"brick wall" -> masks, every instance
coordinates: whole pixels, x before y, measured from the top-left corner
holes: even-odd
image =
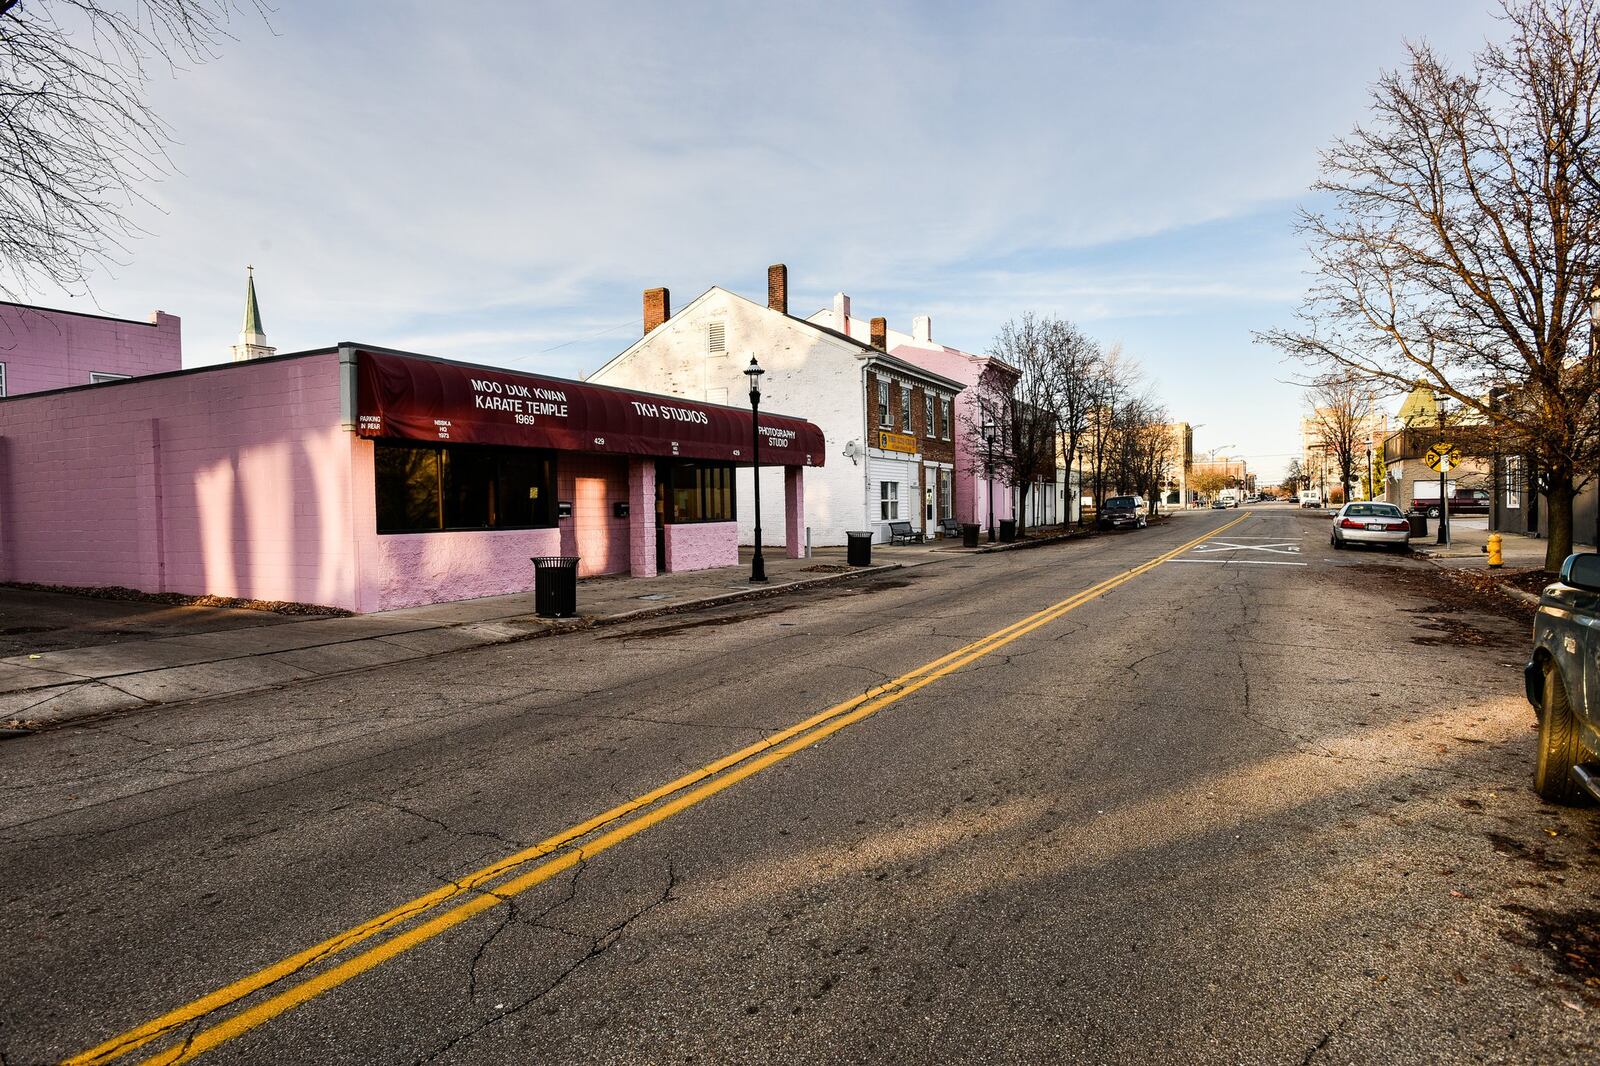
[[[89,384],[91,372],[135,376],[181,370],[181,323],[178,317],[155,311],[150,322],[139,322],[0,303],[0,360],[3,364],[7,396]]]
[[[337,354],[264,361],[149,381],[132,381],[43,396],[25,396],[0,402],[0,579],[77,586],[121,585],[146,590],[307,602],[356,608],[356,569],[352,551],[350,481],[352,436],[341,428]]]

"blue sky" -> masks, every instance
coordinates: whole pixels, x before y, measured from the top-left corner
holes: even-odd
[[[1318,149],[1362,119],[1369,83],[1418,38],[1463,61],[1496,26],[1481,0],[1342,0],[1337,4],[1242,2],[787,4],[474,3],[446,12],[438,4],[279,1],[269,28],[245,18],[217,61],[156,80],[153,99],[175,133],[177,174],[147,190],[156,206],[134,214],[150,235],[131,245],[124,265],[96,277],[92,298],[38,290],[31,301],[140,318],[156,307],[183,316],[186,364],[222,361],[239,328],[245,263],[254,263],[268,338],[283,352],[352,339],[571,376],[591,371],[640,334],[640,289],[666,284],[680,307],[712,283],[763,299],[766,265],[789,264],[792,311],[806,314],[846,290],[860,313],[908,330],[913,314],[932,314],[935,340],[983,351],[1003,320],[1027,310],[1066,316],[1138,358],[1174,416],[1198,424],[1197,449],[1229,445],[1271,476],[1298,447],[1299,392],[1275,353],[1252,344],[1251,331],[1287,322],[1304,284],[1305,257],[1291,223],[1315,176]]]

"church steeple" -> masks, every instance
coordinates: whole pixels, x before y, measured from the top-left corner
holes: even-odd
[[[253,266],[247,266],[247,284],[246,303],[243,324],[238,343],[232,347],[233,360],[243,361],[275,355],[276,348],[267,345],[264,330],[262,326],[253,277]]]

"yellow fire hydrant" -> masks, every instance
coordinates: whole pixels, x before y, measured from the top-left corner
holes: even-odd
[[[1488,562],[1489,568],[1494,569],[1501,568],[1503,564],[1502,551],[1502,536],[1498,533],[1491,533],[1487,540]]]

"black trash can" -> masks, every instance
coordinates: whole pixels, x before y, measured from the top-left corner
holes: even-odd
[[[847,561],[850,566],[866,567],[871,565],[871,552],[874,535],[871,531],[847,531]]]
[[[1414,510],[1409,512],[1405,515],[1409,519],[1411,536],[1415,538],[1425,537],[1428,533],[1428,519],[1425,512]]]
[[[579,560],[577,556],[545,556],[531,558],[535,571],[535,601],[536,613],[539,617],[552,618],[576,617],[576,574]]]
[[[999,523],[999,538],[1001,542],[1010,543],[1015,541],[1016,537],[1016,521],[1013,519],[1001,519]]]
[[[962,524],[962,543],[964,548],[976,548],[979,544],[979,536],[981,527],[977,524]]]

